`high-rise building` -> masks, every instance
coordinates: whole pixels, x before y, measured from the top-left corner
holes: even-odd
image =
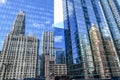
[[[17,79],[32,78],[36,78],[37,72],[37,62],[38,52],[39,42],[38,38],[36,38],[32,36],[27,36],[23,35],[25,34],[25,13],[22,11],[20,11],[17,15],[17,16],[13,24],[12,30],[11,30],[10,34],[7,35],[3,45],[2,54],[1,66],[0,69],[1,67],[0,74],[0,78],[1,80],[4,79]]]
[[[119,23],[119,19],[118,19],[120,15],[118,15],[118,13],[116,10],[116,8],[114,4],[115,3],[111,3],[112,0],[111,1],[105,0],[106,1],[101,0],[100,1],[99,5],[100,5],[103,11],[103,13],[106,19],[107,23],[109,27],[110,32],[112,36],[113,40],[116,50],[117,54],[119,58],[120,61],[120,36],[119,25],[118,21]],[[116,14],[115,12],[116,12],[117,12]]]
[[[67,68],[66,64],[55,64],[54,67],[54,73],[55,77],[58,77],[67,76]]]
[[[54,63],[55,63],[54,59],[51,59],[50,55],[44,55],[45,62],[44,63],[44,67],[45,75],[44,73],[45,79],[46,80],[54,80],[55,79],[54,74]]]
[[[23,11],[20,11],[20,12],[17,16],[13,24],[12,31],[11,29],[10,35],[16,35],[14,36],[23,35],[25,34],[25,15]]]
[[[117,3],[119,3],[115,0],[108,0],[108,3],[110,7],[114,17],[116,22],[119,29],[120,32],[120,16],[119,12],[118,8],[119,10]]]
[[[91,43],[93,54],[94,61],[95,65],[94,64],[95,68],[95,76],[102,79],[103,77],[103,79],[109,77],[110,77],[108,64],[106,58],[105,52],[101,37],[100,33],[98,29],[95,25],[92,25],[92,26],[89,32],[90,36]]]
[[[40,68],[41,70],[40,69],[41,77],[45,77],[46,80],[54,80],[54,60],[55,62],[54,53],[54,32],[44,31],[42,37],[42,46],[41,50],[42,48],[41,52],[42,50],[41,55],[41,63],[40,67],[42,68]]]
[[[3,1],[2,2],[0,0],[0,13],[3,15],[0,15],[1,22],[0,27],[0,33],[1,31],[0,38],[0,50],[2,50],[3,42],[6,36],[10,30],[12,24],[12,20],[13,21],[15,16],[19,10],[24,10],[27,15],[26,16],[26,20],[25,24],[26,22],[25,33],[27,35],[33,35],[39,38],[40,41],[42,35],[42,31],[51,31],[53,29],[52,26],[54,22],[54,0],[47,0],[41,1],[43,0],[27,1],[15,0],[11,1],[9,0],[5,0],[4,2],[6,3],[2,3]],[[41,51],[39,49],[39,55]],[[4,5],[4,4],[8,4],[9,5]],[[2,6],[3,5],[5,6]]]
[[[55,63],[58,64],[65,64],[65,52],[62,50],[56,50],[55,48]]]
[[[55,60],[56,64],[65,64],[65,48],[64,35],[64,29],[60,28],[54,27],[54,48],[55,46],[54,50],[55,56]]]
[[[64,26],[65,32],[64,30],[65,36],[65,43],[66,55],[67,71],[68,77],[71,79],[84,79],[101,78],[103,79],[112,77],[110,76],[111,72],[109,72],[109,66],[106,57],[106,53],[114,54],[115,58],[115,62],[117,63],[116,67],[118,71],[118,67],[119,69],[118,57],[117,52],[119,55],[119,39],[120,39],[118,26],[117,25],[113,17],[112,12],[108,12],[108,6],[105,4],[101,4],[103,5],[101,6],[100,2],[106,3],[107,1],[108,0],[103,1],[105,0],[63,0],[63,4],[64,20]],[[101,52],[103,53],[100,66],[101,65],[100,69],[97,69],[101,71],[96,71],[97,67],[96,65],[97,65],[94,59],[95,55],[92,53],[94,53],[92,41],[89,34],[89,30],[90,30],[92,26],[92,22],[93,23],[97,26],[100,33],[101,39],[98,43],[100,42],[100,45],[98,46],[102,46],[101,50],[96,49],[98,53]],[[109,40],[112,45],[112,50],[114,50],[112,53],[108,52],[108,50],[104,49],[104,45],[105,43],[106,47],[110,49],[110,46],[106,43],[105,42],[109,37]],[[105,6],[106,12],[105,10],[104,11],[102,6],[104,6]],[[107,19],[106,17],[106,14],[109,15]],[[101,74],[105,76],[103,76],[99,75]],[[112,19],[110,19],[111,17],[112,14]],[[96,47],[98,45],[96,44],[95,44]],[[103,58],[104,61],[102,61]],[[113,23],[112,21],[113,18]],[[97,36],[96,38],[98,38]],[[112,39],[113,37],[113,41]],[[97,41],[95,42],[97,43]],[[113,43],[114,41],[114,45]],[[115,45],[115,49],[114,47]],[[108,20],[109,19],[111,20]],[[110,25],[111,24],[113,25]],[[102,51],[103,50],[105,51]],[[99,59],[100,61],[100,58]],[[114,63],[114,60],[113,61]],[[100,74],[97,74],[98,73]]]
[[[54,57],[54,33],[53,32],[45,31],[44,31],[42,35],[42,52],[41,53],[46,55],[50,55],[51,58]]]
[[[54,0],[36,0],[32,1],[34,0],[28,1],[24,0],[20,1],[22,0],[15,0],[9,1],[11,0],[6,0],[2,1],[0,0],[0,13],[3,15],[0,15],[0,20],[1,18],[0,25],[0,51],[2,51],[3,43],[5,39],[6,36],[10,30],[11,27],[16,14],[17,14],[19,10],[24,10],[27,15],[26,16],[26,20],[25,25],[26,25],[25,29],[25,33],[23,34],[28,35],[33,35],[41,40],[42,33],[44,30],[47,31],[51,31],[52,26],[54,22]],[[40,50],[42,46],[40,45],[41,43],[40,41],[39,46],[39,54],[41,54],[41,51]],[[38,73],[40,72],[40,69],[37,69]],[[38,67],[39,68],[40,64]],[[23,33],[22,31],[21,33]],[[39,77],[39,74],[38,75]]]

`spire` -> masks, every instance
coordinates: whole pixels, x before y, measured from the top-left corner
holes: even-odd
[[[13,25],[11,32],[12,35],[24,35],[25,31],[25,16],[24,11],[20,10],[20,12],[18,13],[14,22]]]
[[[21,11],[17,14],[21,15],[24,15],[25,14],[24,11],[20,10]]]
[[[93,22],[92,25],[90,29],[91,30],[98,30],[98,29]]]

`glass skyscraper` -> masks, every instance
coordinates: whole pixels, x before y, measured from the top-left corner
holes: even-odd
[[[64,14],[65,40],[66,55],[66,59],[68,71],[68,77],[71,79],[88,79],[95,78],[104,79],[114,77],[118,77],[119,73],[119,65],[117,53],[119,53],[119,48],[120,46],[118,46],[120,38],[118,37],[120,37],[118,28],[114,20],[111,23],[114,23],[114,28],[111,24],[112,27],[111,28],[109,24],[107,24],[106,16],[105,18],[104,12],[108,14],[109,14],[109,18],[111,17],[112,13],[113,12],[106,12],[106,11],[110,10],[106,8],[110,5],[103,4],[107,10],[105,11],[101,9],[103,9],[100,3],[100,1],[104,3],[108,1],[106,0],[67,0],[63,0],[63,10]],[[95,45],[94,45],[94,41],[90,38],[90,34],[95,35],[99,34],[97,32],[93,33],[89,33],[91,29],[92,25],[93,24],[94,24],[100,33],[101,39],[100,38],[96,36],[96,42],[98,41],[98,43],[95,43]],[[111,60],[110,60],[112,58],[114,63],[114,60],[116,64],[114,64],[111,68]],[[100,69],[95,65],[99,65],[97,64],[101,65],[101,70],[97,70]],[[97,45],[99,43],[102,47],[103,45],[103,50],[101,47],[97,47]],[[95,57],[96,53],[98,54],[97,58]],[[117,69],[118,73],[115,73],[116,70],[114,69]],[[100,63],[98,63],[102,60],[105,60]],[[114,45],[115,44],[116,48],[115,50]],[[96,45],[97,49],[94,48]],[[114,40],[114,43],[113,45],[113,41]],[[113,40],[112,40],[112,38],[113,36]],[[107,22],[110,23],[109,21]],[[117,32],[112,32],[115,31]],[[100,53],[99,51],[100,49]],[[103,66],[103,70],[102,68]],[[109,69],[110,68],[112,69]],[[102,72],[99,72],[100,71]],[[114,75],[115,74],[117,75]]]
[[[62,49],[58,49],[58,51],[56,48],[55,55],[55,60],[56,64],[65,64],[65,53]]]
[[[105,0],[107,1],[100,0],[100,3],[102,10],[103,8],[103,12],[107,21],[110,31],[112,37],[114,42],[117,54],[119,58],[120,61],[120,37],[119,24],[119,19],[120,15],[118,13],[114,4],[114,3],[115,2],[111,3],[112,0]]]

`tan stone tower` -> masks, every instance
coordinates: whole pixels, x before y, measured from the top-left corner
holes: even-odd
[[[95,75],[100,78],[102,79],[106,78],[110,78],[109,71],[109,70],[106,57],[103,45],[100,33],[98,28],[93,24],[89,32],[90,36],[91,43],[92,45],[92,49],[94,61]]]
[[[4,80],[15,79],[34,78],[36,78],[37,64],[38,48],[39,44],[39,40],[36,38],[32,36],[27,36],[23,35],[25,34],[25,15],[23,11],[20,11],[17,15],[16,19],[15,20],[11,31],[10,34],[8,34],[4,42],[2,52],[2,56],[0,70],[0,80]]]

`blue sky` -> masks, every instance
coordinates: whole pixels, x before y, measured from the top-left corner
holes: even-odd
[[[65,46],[64,43],[65,45],[64,38],[64,29],[58,28],[54,28],[54,38],[55,36],[54,41],[57,43],[53,45],[55,46],[53,47],[58,48],[62,48],[62,50],[65,50]]]

